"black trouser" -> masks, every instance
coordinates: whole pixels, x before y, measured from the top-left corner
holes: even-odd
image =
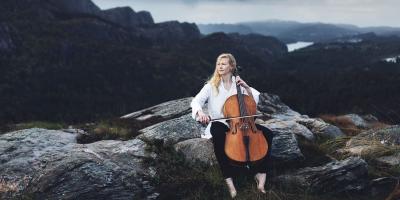
[[[240,169],[240,167],[235,166],[230,163],[229,159],[225,153],[224,149],[226,133],[230,128],[221,122],[212,122],[210,130],[214,147],[214,151],[219,165],[224,178],[234,177]],[[271,169],[271,150],[272,144],[273,134],[271,130],[263,126],[256,124],[257,129],[262,131],[267,140],[268,144],[268,149],[267,156],[255,165],[251,165],[250,172],[255,173],[265,173]]]

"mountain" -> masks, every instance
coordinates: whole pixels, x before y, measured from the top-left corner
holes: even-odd
[[[233,24],[198,24],[199,29],[202,33],[207,34],[215,32],[224,32],[231,33],[236,32],[242,34],[253,33],[257,33],[261,34],[266,35],[276,36],[282,33],[290,30],[294,28],[302,26],[302,24],[298,22],[290,21],[271,20],[267,21],[246,22]]]
[[[296,28],[283,32],[278,36],[281,38],[292,38],[298,41],[319,42],[321,42],[335,38],[359,34],[361,32],[354,31],[336,26],[335,25],[318,23],[319,24],[312,24]]]
[[[243,72],[244,76],[251,71],[263,71],[271,60],[276,59],[287,52],[286,45],[275,38],[258,35],[229,35],[222,33],[202,36],[194,23],[173,21],[154,23],[150,13],[145,11],[137,12],[127,7],[101,10],[90,1],[83,0],[78,2],[66,0],[6,0],[0,2],[0,94],[0,106],[4,108],[0,113],[0,123],[7,121],[16,122],[31,120],[72,121],[78,122],[94,120],[122,114],[171,99],[184,96],[192,96],[213,71],[217,55],[224,51],[236,54],[239,62],[250,69]],[[261,79],[262,73],[248,79],[254,80]]]
[[[197,24],[197,25],[201,31],[202,34],[210,34],[216,32],[236,33],[245,34],[253,33],[256,32],[249,27],[250,26],[239,24],[227,24],[221,23],[223,24]]]
[[[385,36],[369,33],[346,36],[331,39],[289,53],[285,44],[275,37],[258,34],[218,33],[202,35],[195,23],[172,21],[154,24],[150,13],[143,11],[137,12],[129,8],[119,8],[108,10],[98,10],[89,0],[72,9],[67,0],[5,0],[0,2],[0,107],[0,123],[40,120],[75,122],[83,122],[117,116],[168,100],[195,95],[214,70],[216,57],[223,52],[231,52],[236,56],[238,63],[244,69],[241,75],[250,85],[262,92],[271,92],[277,94],[294,109],[311,116],[316,116],[322,113],[348,113],[373,114],[386,122],[397,123],[400,119],[399,95],[399,62],[386,62],[387,58],[394,58],[400,55],[400,44],[398,36]],[[330,31],[332,26],[317,24],[322,29],[317,32]],[[316,28],[305,28],[305,36],[309,36],[308,31]],[[344,31],[342,27],[332,29]]]
[[[311,115],[315,115],[319,113],[341,113],[349,112],[366,113],[373,113],[386,122],[397,123],[400,119],[399,113],[400,109],[398,102],[400,98],[396,91],[400,90],[400,63],[390,62],[385,61],[386,58],[395,57],[400,55],[400,37],[396,36],[378,36],[374,34],[359,35],[357,42],[350,42],[345,40],[322,43],[318,43],[300,50],[294,51],[283,57],[273,62],[273,67],[265,77],[270,81],[269,91],[280,95],[283,100],[290,102],[292,106]]]
[[[132,8],[128,7],[116,7],[118,8],[113,8],[105,10],[102,13],[105,18],[115,23],[119,23],[124,26],[127,27],[133,27],[143,25],[150,25],[154,24],[154,21],[150,13],[146,11],[141,11],[136,13]]]
[[[88,14],[99,15],[101,12],[100,8],[96,5],[90,0],[43,0],[39,3],[44,4],[46,4],[50,6],[54,6],[55,9],[56,7],[58,11],[61,12],[72,14]],[[30,1],[33,2],[35,1]]]
[[[294,21],[270,20],[265,21],[247,22],[232,24],[203,24],[199,25],[200,31],[204,34],[208,34],[214,32],[222,32],[231,33],[236,32],[242,34],[251,32],[269,36],[274,36],[287,43],[290,43],[298,41],[323,42],[334,39],[338,37],[342,37],[360,34],[364,33],[373,32],[379,35],[400,35],[400,28],[390,27],[368,27],[362,28],[354,25],[346,24],[309,23],[302,23]]]

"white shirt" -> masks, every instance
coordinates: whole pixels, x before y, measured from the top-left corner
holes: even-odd
[[[208,100],[208,113],[211,119],[222,118],[224,117],[222,109],[225,102],[230,96],[237,94],[236,86],[235,82],[235,78],[236,77],[232,76],[232,82],[231,86],[228,90],[223,86],[223,82],[221,79],[218,89],[219,90],[218,95],[213,94],[214,92],[210,83],[205,84],[203,88],[200,91],[194,98],[191,103],[192,113],[192,118],[196,120],[196,113],[201,110],[202,112],[202,108]],[[250,87],[253,97],[257,105],[259,101],[260,92],[251,87]],[[210,122],[201,137],[204,138],[211,138],[210,128],[211,124]],[[246,90],[241,86],[242,93],[248,95]],[[217,120],[227,125],[228,126],[226,120]]]

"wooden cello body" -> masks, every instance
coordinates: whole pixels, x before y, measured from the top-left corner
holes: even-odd
[[[229,120],[230,130],[226,132],[225,147],[225,152],[228,157],[233,163],[241,165],[249,165],[261,160],[267,155],[268,147],[268,143],[261,130],[258,130],[255,125],[254,117],[234,118],[233,117],[241,116],[256,115],[256,103],[253,98],[243,94],[241,91],[240,86],[235,83],[237,90],[237,94],[229,97],[226,101],[223,108],[224,116],[228,118],[232,117],[233,118]]]

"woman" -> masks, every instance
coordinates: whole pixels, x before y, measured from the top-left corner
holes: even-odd
[[[239,85],[244,94],[249,96],[254,99],[257,104],[259,100],[259,92],[250,86],[238,76],[235,78],[232,71],[236,70],[236,62],[234,56],[228,53],[224,53],[218,56],[214,73],[201,90],[194,98],[191,103],[192,111],[192,117],[203,124],[208,124],[206,131],[210,131],[211,133],[214,147],[214,151],[222,173],[228,186],[231,197],[235,197],[237,193],[232,178],[238,173],[234,166],[230,165],[229,160],[224,151],[225,139],[225,133],[229,130],[228,123],[224,120],[215,121],[209,124],[210,119],[223,118],[222,108],[227,98],[237,93],[236,87],[235,83]],[[258,190],[263,193],[266,193],[264,188],[266,177],[266,171],[269,169],[270,149],[269,147],[267,155],[260,164],[250,169],[254,172]],[[260,125],[256,125],[257,128],[262,131],[268,142],[268,146],[271,147],[272,137],[272,132],[268,129]],[[208,115],[201,109],[208,100]]]

